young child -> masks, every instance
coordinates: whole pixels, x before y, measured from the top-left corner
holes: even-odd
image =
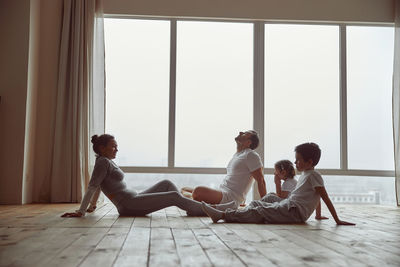
[[[280,197],[282,199],[287,198],[289,195],[295,188],[297,184],[297,180],[293,177],[295,177],[295,170],[293,164],[293,163],[288,160],[281,160],[277,162],[276,162],[274,166],[274,179],[276,190],[276,196]],[[282,185],[281,181],[283,181]]]
[[[275,193],[269,193],[268,195],[262,199],[262,201],[271,202],[278,202],[285,198],[287,198],[289,195],[295,188],[298,180],[294,179],[295,175],[295,170],[292,162],[288,160],[281,160],[276,162],[274,166],[275,171],[274,172],[274,180],[276,188],[276,194],[279,198],[274,197]],[[321,215],[321,206],[319,200],[316,209],[316,214],[315,219],[320,220],[329,219]],[[281,184],[281,180],[284,182]]]
[[[297,170],[303,172],[298,181],[296,187],[291,193],[288,198],[279,200],[274,202],[258,201],[252,201],[244,210],[235,210],[229,209],[225,211],[220,211],[203,202],[202,205],[204,211],[215,223],[222,219],[228,222],[251,223],[298,223],[305,222],[311,216],[318,204],[320,197],[324,201],[333,217],[335,221],[338,225],[355,225],[355,224],[340,220],[332,203],[325,189],[323,180],[320,174],[314,170],[320,159],[321,151],[317,144],[313,143],[305,143],[295,147],[295,162]]]

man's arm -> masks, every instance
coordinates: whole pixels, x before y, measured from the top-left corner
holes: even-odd
[[[257,182],[258,186],[258,190],[261,197],[264,197],[266,194],[266,186],[263,173],[262,170],[262,168],[260,168],[256,170],[252,172],[251,171],[252,176]]]
[[[338,216],[334,207],[325,189],[325,187],[321,186],[323,187],[315,187],[316,192],[318,193],[327,206],[335,221],[338,225],[354,225],[356,224],[344,221],[341,221]]]

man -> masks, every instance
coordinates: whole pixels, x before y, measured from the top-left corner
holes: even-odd
[[[251,130],[244,132],[240,132],[238,136],[235,139],[237,146],[237,152],[234,154],[227,167],[227,175],[218,190],[203,186],[199,186],[194,189],[188,188],[183,188],[181,192],[191,192],[193,200],[202,201],[211,204],[222,204],[234,201],[237,207],[243,203],[250,188],[253,177],[257,181],[259,194],[262,198],[266,193],[266,187],[263,174],[263,167],[260,156],[253,150],[257,148],[259,143],[258,132]]]

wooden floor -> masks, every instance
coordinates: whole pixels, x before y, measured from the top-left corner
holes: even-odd
[[[338,266],[400,266],[400,208],[365,205],[335,205],[342,218],[357,223],[356,227],[344,226],[336,226],[332,219],[320,223],[311,218],[306,224],[296,225],[272,225],[212,223],[208,217],[187,217],[183,211],[173,207],[155,213],[147,217],[119,217],[115,209],[111,204],[102,205],[95,213],[82,218],[60,218],[62,212],[76,210],[77,204],[36,204],[20,206],[0,206],[0,266],[167,266]],[[322,213],[328,215],[327,210]]]

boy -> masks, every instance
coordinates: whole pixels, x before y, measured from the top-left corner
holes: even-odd
[[[356,225],[354,224],[340,220],[332,203],[325,189],[323,180],[320,174],[314,170],[320,159],[321,151],[317,144],[313,143],[305,143],[295,147],[295,162],[297,170],[303,172],[299,179],[296,187],[292,192],[289,197],[278,202],[271,203],[260,201],[252,201],[249,206],[242,210],[235,210],[229,209],[223,212],[215,209],[203,202],[202,205],[204,211],[215,223],[222,219],[228,222],[251,223],[298,223],[305,222],[311,215],[318,204],[320,197],[324,201],[333,217],[335,221],[338,225]]]

